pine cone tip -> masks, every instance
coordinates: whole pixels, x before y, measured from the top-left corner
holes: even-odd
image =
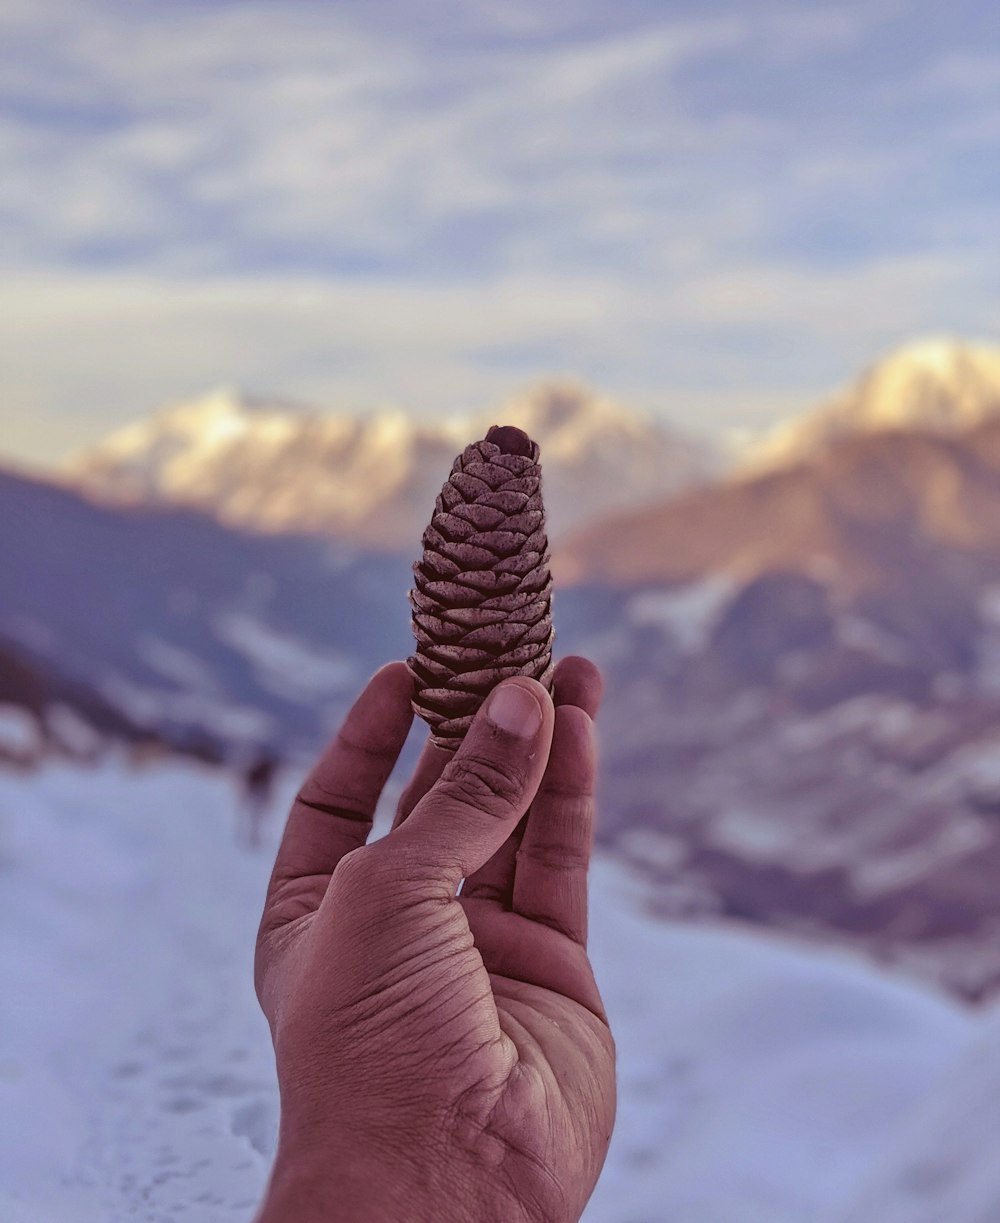
[[[497,446],[503,454],[518,455],[537,461],[538,457],[538,447],[524,431],[514,426],[504,425],[492,425],[488,431],[484,440]]]

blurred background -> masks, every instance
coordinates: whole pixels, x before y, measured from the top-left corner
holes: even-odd
[[[421,533],[454,455],[493,423],[519,424],[541,444],[556,584],[557,654],[586,653],[604,669],[601,812],[593,877],[592,954],[620,1046],[620,1121],[587,1223],[979,1223],[1000,1212],[1000,399],[1000,10],[989,0],[931,0],[523,2],[3,0],[0,10],[0,420],[0,1215],[11,1223],[250,1218],[265,1179],[278,1118],[269,1043],[249,982],[253,933],[284,810],[304,770],[372,669],[411,650],[407,593]],[[417,727],[385,800],[389,810],[425,733]]]

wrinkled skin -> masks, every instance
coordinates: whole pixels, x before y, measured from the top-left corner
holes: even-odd
[[[437,1223],[577,1221],[602,1170],[615,1112],[614,1045],[586,951],[586,882],[592,836],[595,753],[592,721],[601,694],[599,674],[585,659],[568,658],[556,669],[553,700],[539,683],[519,677],[497,688],[456,754],[427,745],[400,803],[391,833],[366,845],[375,806],[411,725],[411,679],[403,663],[388,664],[373,677],[293,805],[268,891],[256,949],[256,984],[274,1041],[282,1109],[279,1148],[258,1223],[278,1220]],[[518,687],[538,728],[525,739],[489,721],[490,704],[508,686]]]

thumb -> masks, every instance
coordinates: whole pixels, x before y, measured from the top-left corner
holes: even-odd
[[[463,742],[437,782],[390,837],[407,843],[409,852],[449,888],[453,896],[460,880],[478,870],[502,845],[533,801],[547,764],[554,723],[554,707],[548,691],[536,680],[518,677],[499,684],[479,710]]]

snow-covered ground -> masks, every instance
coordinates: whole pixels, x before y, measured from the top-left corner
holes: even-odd
[[[7,1223],[88,1223],[249,1220],[263,1186],[276,1127],[276,1098],[269,1040],[251,988],[251,959],[259,908],[281,819],[276,816],[259,851],[237,842],[238,788],[225,772],[172,762],[135,770],[115,761],[95,770],[52,764],[37,774],[0,773],[0,1217]],[[849,957],[747,931],[657,924],[639,912],[636,890],[622,866],[600,859],[593,871],[592,953],[617,1038],[620,1062],[620,1114],[607,1166],[586,1214],[587,1223],[925,1223],[972,1223],[999,1216],[1000,1168],[987,1136],[1000,1133],[1000,1026]],[[297,779],[288,775],[281,798],[287,799]]]

